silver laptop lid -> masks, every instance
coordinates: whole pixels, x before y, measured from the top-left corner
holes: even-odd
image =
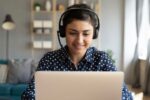
[[[35,73],[35,90],[36,100],[121,100],[122,92],[123,79],[124,75],[123,72],[61,72],[43,71],[39,71]]]

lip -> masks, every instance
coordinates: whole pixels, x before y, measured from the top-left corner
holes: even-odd
[[[82,49],[84,46],[85,45],[81,45],[77,44],[73,46],[77,49]]]

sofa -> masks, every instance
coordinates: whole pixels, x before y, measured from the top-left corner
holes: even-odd
[[[30,81],[35,71],[36,67],[35,66],[37,65],[33,64],[33,60],[29,59],[25,59],[19,60],[21,59],[17,60],[19,59],[15,60],[7,60],[9,61],[4,60],[0,60],[0,100],[21,100],[21,95],[26,88],[27,88],[28,84]]]
[[[7,83],[4,83],[0,84],[0,100],[21,100],[21,95],[26,88],[27,88],[27,84],[13,84]]]

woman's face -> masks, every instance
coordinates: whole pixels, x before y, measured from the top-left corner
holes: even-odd
[[[69,52],[74,55],[75,54],[79,54],[84,55],[86,51],[89,47],[93,39],[93,34],[94,32],[92,24],[88,21],[77,20],[73,20],[70,24],[67,25],[66,30],[66,43],[69,49]]]

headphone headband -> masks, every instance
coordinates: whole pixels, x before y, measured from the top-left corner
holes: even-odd
[[[63,19],[65,14],[69,13],[70,11],[83,10],[88,11],[94,14],[97,20],[96,29],[98,29],[99,31],[100,23],[99,18],[97,14],[91,9],[87,8],[80,8],[75,7],[67,9],[65,12],[64,11],[60,18],[59,23],[59,29],[61,24],[62,26],[62,19]]]

